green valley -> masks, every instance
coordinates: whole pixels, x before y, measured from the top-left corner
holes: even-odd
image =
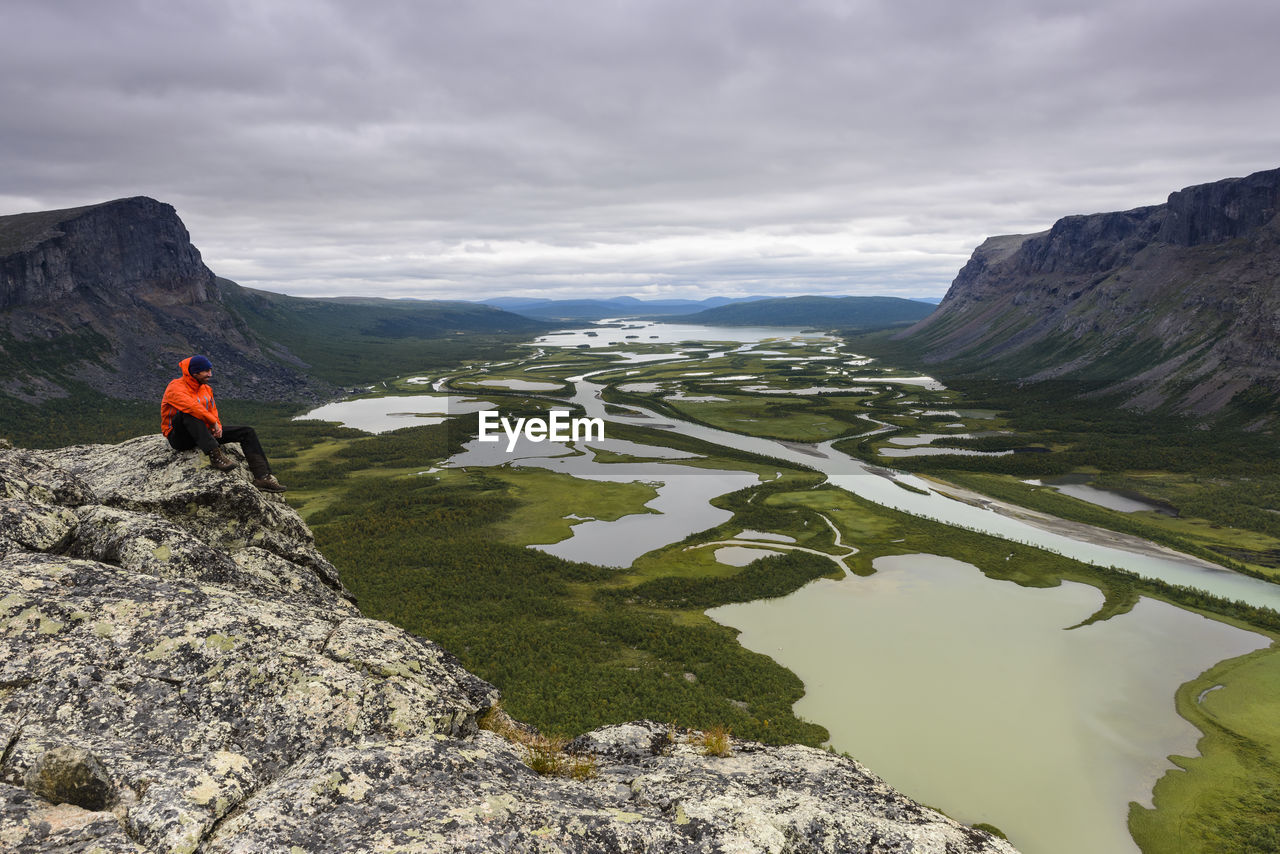
[[[735,632],[705,617],[707,608],[789,594],[815,578],[870,574],[877,557],[928,552],[971,562],[988,576],[1035,588],[1082,582],[1103,592],[1101,605],[1078,621],[1082,627],[1128,613],[1142,596],[1166,602],[1280,639],[1280,619],[1273,610],[1204,594],[1186,586],[1095,566],[1028,545],[894,509],[829,485],[798,458],[783,459],[756,451],[748,440],[762,436],[803,448],[832,440],[859,459],[929,477],[888,480],[903,494],[977,495],[1172,546],[1266,576],[1267,527],[1228,529],[1207,516],[1110,510],[1023,480],[1086,473],[1097,488],[1120,488],[1160,504],[1188,506],[1232,477],[1195,478],[1184,453],[1172,470],[1116,469],[1117,460],[1149,462],[1161,452],[1134,454],[1128,433],[1028,423],[1019,413],[864,360],[830,340],[797,340],[743,348],[733,342],[636,343],[530,351],[524,357],[475,363],[425,377],[514,414],[578,405],[567,391],[586,373],[602,387],[609,439],[628,445],[564,449],[575,459],[585,453],[601,466],[646,463],[755,473],[759,484],[712,500],[730,519],[653,548],[622,570],[556,557],[529,546],[572,540],[575,525],[651,515],[652,484],[585,479],[534,464],[439,467],[474,439],[475,415],[371,436],[307,421],[272,434],[293,447],[279,468],[299,489],[291,494],[367,612],[441,641],[474,671],[502,687],[511,713],[548,731],[568,735],[608,722],[648,716],[695,727],[729,726],[735,734],[768,742],[824,742],[823,721],[798,719],[791,708],[805,689],[787,670],[735,643]],[[1193,772],[1160,783],[1155,812],[1134,807],[1133,828],[1145,850],[1162,851],[1160,839],[1185,824],[1180,812],[1162,808],[1168,798],[1211,798],[1216,807],[1195,820],[1205,841],[1256,822],[1256,802],[1244,789],[1269,785],[1275,752],[1266,746],[1276,735],[1266,715],[1224,704],[1211,722],[1180,698],[1178,710],[1206,731],[1247,732],[1246,741],[1211,737],[1200,744],[1205,758],[1179,761]],[[1265,698],[1280,659],[1269,647],[1252,654],[1250,668],[1224,667],[1204,675],[1237,695]],[[744,437],[722,443],[628,417],[644,411]],[[954,447],[977,454],[883,457],[883,449]],[[423,376],[387,380],[386,393],[422,393]],[[741,567],[716,559],[722,547],[763,555]],[[548,391],[522,392],[481,383],[542,382]],[[670,451],[697,456],[667,460]]]

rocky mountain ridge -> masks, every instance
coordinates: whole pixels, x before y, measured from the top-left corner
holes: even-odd
[[[223,306],[221,289],[173,207],[144,196],[77,208],[0,217],[0,347],[10,368],[0,372],[0,391],[28,404],[68,395],[67,380],[80,382],[110,397],[151,399],[175,373],[178,360],[202,351],[228,370],[220,374],[220,387],[227,396],[267,399],[314,399],[335,392],[332,387],[307,377],[289,353],[264,347],[244,322]]]
[[[333,376],[314,363],[317,357],[344,365],[360,355],[382,365],[409,363],[417,370],[432,347],[405,348],[404,341],[440,340],[457,332],[537,334],[549,326],[487,306],[455,302],[357,299],[331,300],[298,298],[252,290],[213,275],[173,207],[143,196],[82,207],[0,217],[0,397],[30,405],[87,392],[117,399],[155,400],[184,357],[200,352],[213,359],[220,397],[252,400],[309,402],[333,397],[349,378]],[[398,360],[375,350],[389,341]]]
[[[250,854],[265,852],[912,852],[1012,854],[1009,844],[913,803],[852,760],[808,747],[768,747],[733,739],[729,756],[706,756],[686,732],[648,722],[622,724],[587,733],[569,746],[594,764],[595,775],[583,780],[539,776],[526,763],[525,749],[477,725],[499,694],[436,644],[362,616],[299,517],[279,499],[253,490],[242,469],[225,476],[152,435],[117,444],[35,451],[0,448],[0,847],[7,851]]]
[[[1172,192],[1166,203],[1119,212],[1064,217],[1043,233],[994,237],[984,242],[957,276],[936,313],[897,336],[927,364],[944,366],[947,373],[1035,383],[1052,379],[1075,385],[1078,393],[1117,397],[1125,406],[1147,411],[1161,408],[1202,417],[1228,409],[1273,410],[1280,388],[1280,255],[1280,171],[1276,169]]]

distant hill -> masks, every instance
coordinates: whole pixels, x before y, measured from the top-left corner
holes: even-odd
[[[0,217],[0,413],[75,396],[95,395],[117,399],[156,400],[181,359],[199,351],[215,363],[220,396],[267,401],[306,400],[333,394],[335,384],[421,367],[459,348],[451,339],[457,332],[524,336],[551,328],[548,324],[473,303],[376,300],[308,300],[249,290],[217,277],[206,266],[174,208],[150,198],[136,197],[82,207]]]
[[[913,300],[890,297],[868,297],[858,296],[838,297],[800,296],[785,298],[774,298],[717,307],[682,317],[683,322],[700,324],[737,326],[750,325],[816,326],[823,328],[837,328],[855,331],[866,331],[913,323],[933,312],[933,306]]]
[[[1264,420],[1275,415],[1280,383],[1280,171],[1276,169],[1172,192],[1166,203],[1122,212],[1064,217],[1043,233],[992,237],[977,248],[934,314],[896,337],[898,349],[944,376],[988,378],[1026,383],[1056,382],[1071,394],[1113,398],[1128,408],[1204,415],[1228,410]]]
[[[309,372],[332,382],[354,383],[392,374],[425,369],[463,355],[482,356],[486,345],[515,335],[525,339],[555,329],[556,324],[533,319],[486,305],[462,301],[430,301],[365,298],[299,298],[241,287],[224,279],[218,280],[225,305],[247,324],[262,340],[283,348],[291,357],[304,361]]]
[[[491,299],[483,302],[527,317],[551,321],[594,321],[608,318],[645,317],[661,317],[691,314],[710,308],[730,304],[766,299],[765,297],[751,297],[737,298],[713,297],[702,300],[672,299],[668,300],[644,300],[628,296],[602,299],[556,300],[508,297]]]

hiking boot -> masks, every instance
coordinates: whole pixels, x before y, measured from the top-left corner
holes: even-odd
[[[286,487],[281,484],[270,471],[269,464],[265,456],[250,451],[246,456],[246,461],[252,476],[252,482],[255,487],[264,492],[279,493],[286,491]]]
[[[252,482],[255,487],[264,492],[277,493],[285,492],[288,489],[278,481],[274,475],[270,474],[254,478]]]
[[[226,472],[235,469],[238,464],[226,455],[220,447],[208,454],[210,466],[220,471]]]

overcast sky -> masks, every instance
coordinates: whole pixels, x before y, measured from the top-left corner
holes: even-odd
[[[940,297],[977,244],[989,235],[1043,230],[1060,216],[1156,204],[1181,187],[1280,166],[1280,3],[1251,0],[1089,0],[1011,2],[778,0],[426,0],[339,2],[316,0],[90,0],[6,0],[0,8],[0,176],[0,214],[83,205],[138,194],[174,204],[211,269],[244,285],[302,296],[353,294],[475,299],[504,295],[685,297],[804,293]]]

